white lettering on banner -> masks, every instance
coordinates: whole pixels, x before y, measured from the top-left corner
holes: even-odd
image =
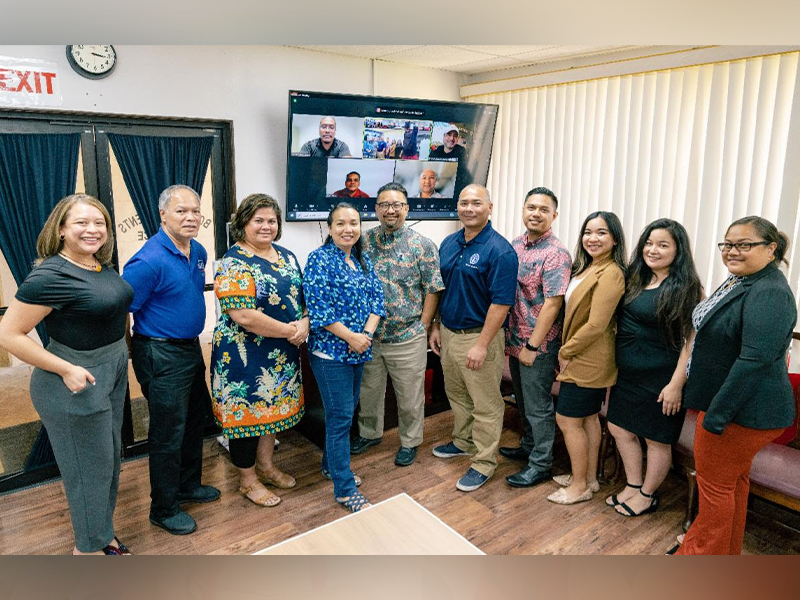
[[[25,106],[62,106],[62,98],[57,64],[33,59],[22,59],[0,56],[0,105]]]

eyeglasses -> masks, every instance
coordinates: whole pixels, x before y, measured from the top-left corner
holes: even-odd
[[[764,245],[768,245],[772,242],[764,241],[757,242],[744,242],[732,243],[726,242],[718,243],[717,246],[721,252],[728,252],[735,247],[738,252],[748,252],[755,246]]]
[[[398,202],[390,203],[386,202],[377,203],[377,206],[380,210],[385,211],[391,208],[396,211],[400,211],[403,207],[408,205],[405,203]]]

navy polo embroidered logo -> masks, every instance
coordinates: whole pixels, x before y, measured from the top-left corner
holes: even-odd
[[[477,264],[480,259],[480,255],[477,253],[474,254],[469,257],[469,264],[473,266]]]

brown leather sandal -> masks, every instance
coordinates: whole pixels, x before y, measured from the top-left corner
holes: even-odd
[[[289,489],[296,486],[296,482],[295,478],[275,467],[271,470],[263,470],[256,467],[256,475],[261,482],[265,484],[274,486],[281,489]]]
[[[268,490],[259,482],[255,482],[247,487],[240,487],[239,492],[247,499],[257,505],[267,507],[273,507],[281,502],[281,498],[277,496]],[[257,492],[264,490],[262,494],[255,496],[251,496],[250,493]]]

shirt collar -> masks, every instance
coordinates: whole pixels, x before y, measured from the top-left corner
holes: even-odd
[[[397,230],[393,231],[388,231],[384,229],[382,225],[379,225],[378,230],[378,235],[382,242],[392,242],[402,238],[406,231],[405,223],[402,227]]]
[[[465,237],[465,233],[466,229],[462,228],[458,233],[458,241],[463,245],[467,245],[475,243],[485,243],[488,236],[491,235],[492,227],[491,220],[489,220],[484,228],[473,238],[467,242]]]
[[[163,229],[162,226],[154,237],[160,244],[172,253],[180,256],[186,258],[186,255],[178,249],[173,241],[169,236]],[[190,241],[190,248],[191,246],[191,239]]]
[[[340,141],[336,138],[334,138],[333,142],[329,150],[326,150],[322,144],[321,137],[318,137],[316,141],[317,143],[317,147],[321,150],[325,152],[332,152],[336,148]]]
[[[343,250],[341,250],[332,240],[327,244],[329,247],[329,252],[341,258],[342,262],[346,260],[346,256]],[[352,250],[351,255],[352,257]]]
[[[530,241],[528,235],[527,230],[523,235],[523,239],[525,247],[534,247],[547,240],[553,236],[552,229],[550,229],[543,234],[533,242]]]

